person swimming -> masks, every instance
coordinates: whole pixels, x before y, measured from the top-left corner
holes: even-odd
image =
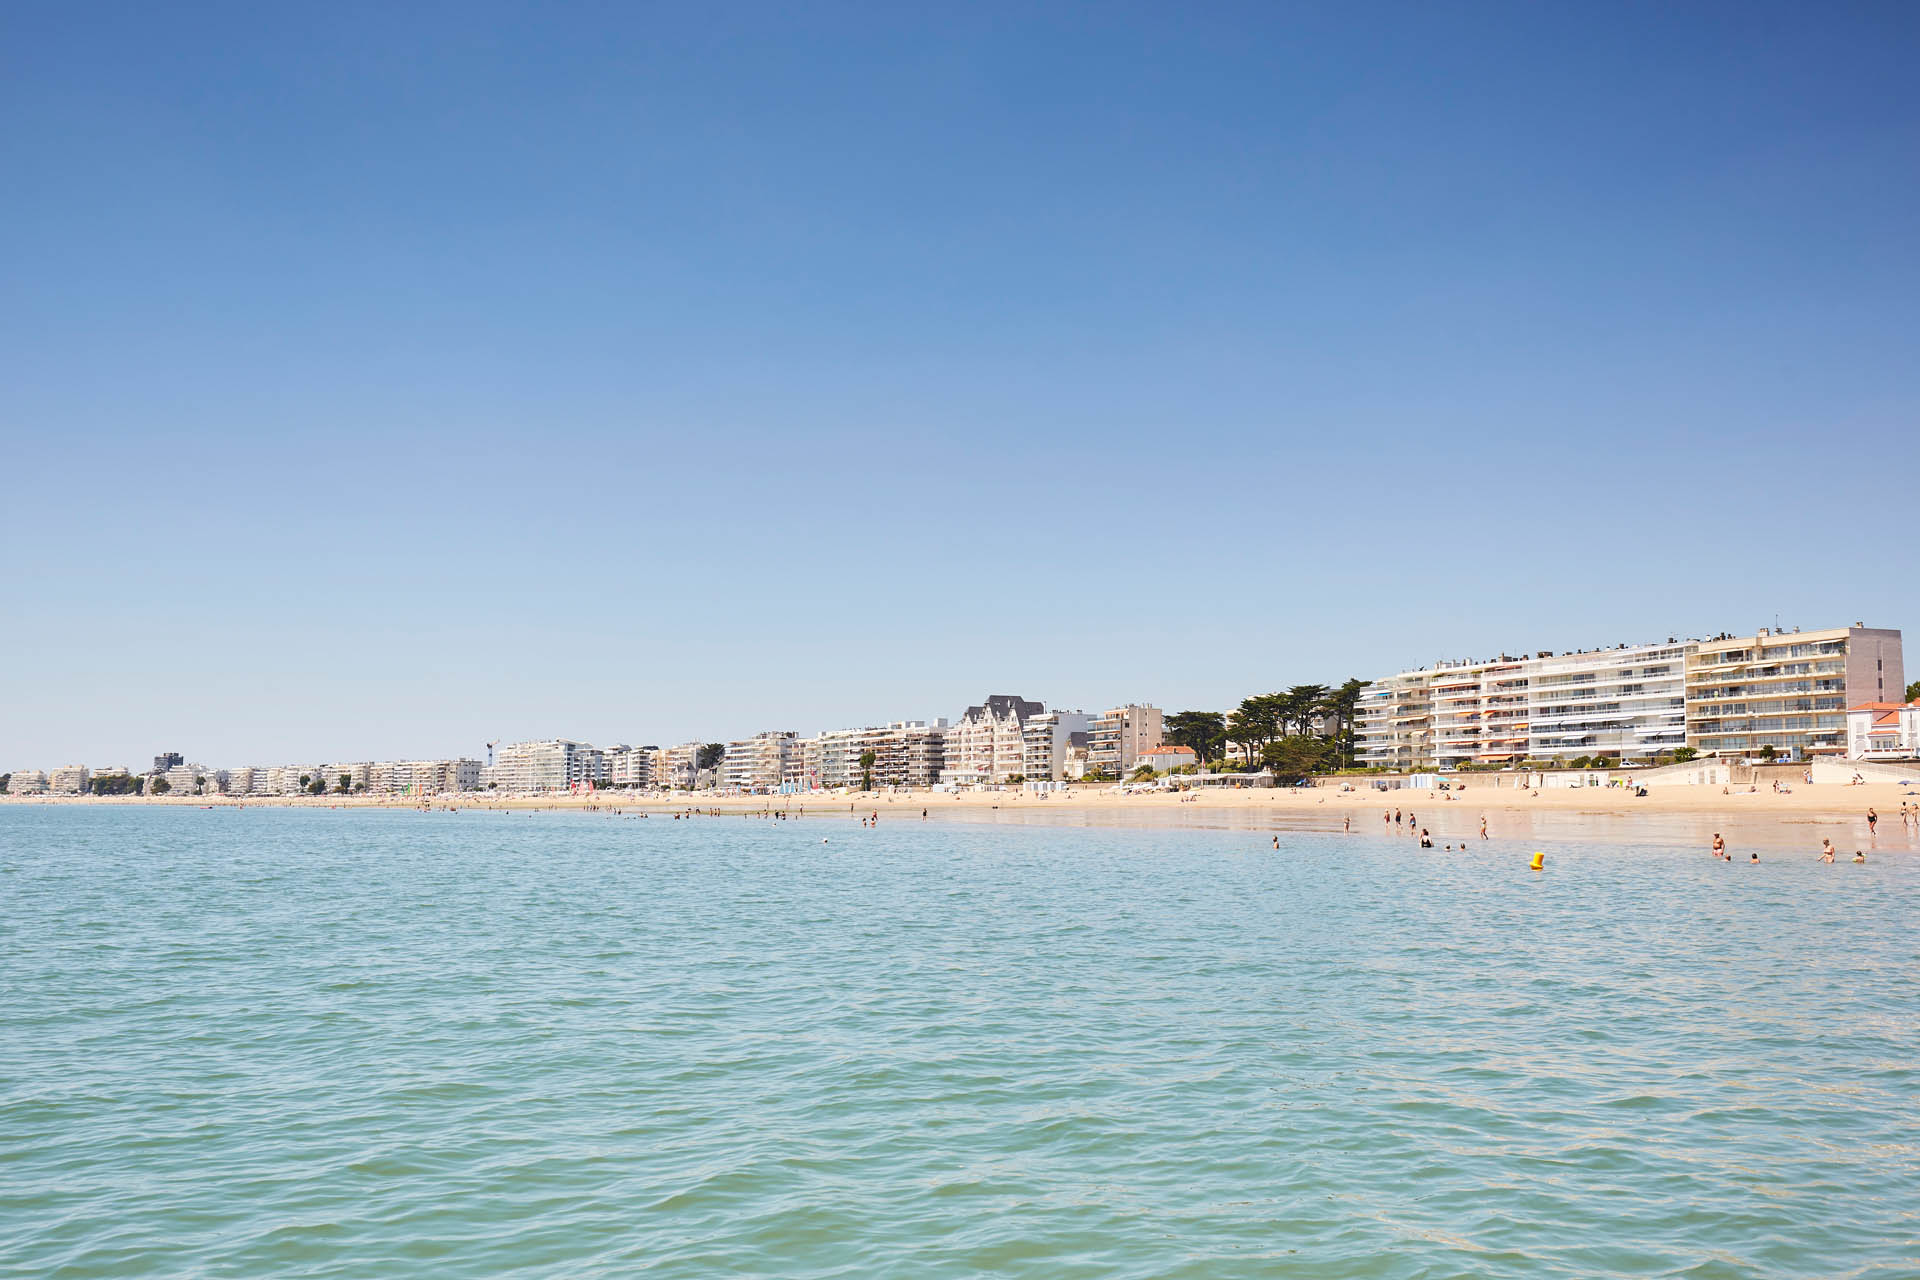
[[[1864,852],[1860,850],[1856,850],[1855,854],[1852,859],[1853,863],[1866,863],[1866,858]]]
[[[1433,843],[1427,830],[1423,829],[1419,832],[1419,847],[1429,849],[1433,848]]]

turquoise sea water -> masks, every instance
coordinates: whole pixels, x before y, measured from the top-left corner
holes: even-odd
[[[1920,859],[1820,866],[1803,855],[1728,866],[1691,851],[1591,843],[1550,848],[1546,874],[1524,872],[1525,845],[1426,854],[1374,836],[1185,832],[831,820],[73,808],[0,807],[0,1274],[24,1276],[1302,1276],[1913,1276],[1920,1273]]]

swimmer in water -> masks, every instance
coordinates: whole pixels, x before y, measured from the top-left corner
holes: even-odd
[[[1860,850],[1856,850],[1856,852],[1852,859],[1853,863],[1866,863],[1866,858],[1864,852]]]

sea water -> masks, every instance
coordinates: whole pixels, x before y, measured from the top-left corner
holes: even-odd
[[[843,813],[804,820],[0,805],[0,1274],[27,1276],[1466,1276],[1912,1276],[1920,1273],[1920,869],[1909,855],[1822,866],[1806,854],[1728,866],[1694,849],[1568,843],[1530,874],[1523,845],[1426,852],[1381,836],[1236,832],[940,824],[892,809],[870,830]]]

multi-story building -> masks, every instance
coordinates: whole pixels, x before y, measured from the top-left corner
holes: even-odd
[[[608,785],[616,787],[637,789],[653,786],[653,762],[657,749],[653,747],[635,747],[620,745],[606,749],[605,755]]]
[[[10,794],[21,795],[45,794],[48,789],[48,774],[39,770],[22,770],[13,772],[9,780],[8,790]]]
[[[1408,770],[1431,765],[1433,758],[1433,703],[1432,684],[1436,673],[1431,668],[1405,671],[1370,684],[1362,693],[1356,737],[1356,760],[1364,766],[1400,770]]]
[[[48,790],[54,794],[77,795],[88,792],[90,773],[85,765],[70,765],[54,769],[48,776]]]
[[[197,794],[212,781],[207,767],[201,764],[185,763],[174,765],[163,775],[172,794],[179,795]]]
[[[183,755],[177,752],[167,752],[153,758],[153,766],[149,773],[153,776],[164,776],[168,770],[185,763]]]
[[[1563,760],[1585,756],[1644,761],[1686,745],[1686,669],[1693,642],[1669,638],[1666,642],[1539,656],[1528,662],[1528,736],[1522,754],[1535,760]]]
[[[1089,765],[1091,770],[1118,778],[1124,777],[1137,767],[1140,753],[1163,744],[1163,711],[1151,705],[1129,704],[1095,714],[1088,727]]]
[[[232,796],[242,796],[255,794],[257,786],[264,785],[264,771],[251,766],[240,766],[230,771],[225,793]]]
[[[1696,644],[1686,670],[1687,744],[1705,753],[1758,754],[1769,748],[1791,759],[1846,751],[1846,709],[1864,704],[1889,702],[1904,695],[1902,640],[1900,631],[1856,625],[1808,632],[1760,630],[1752,636],[1721,636]]]
[[[1042,703],[1028,701],[1016,695],[990,695],[984,703],[971,706],[946,732],[942,781],[960,785],[999,785],[1024,771],[1024,726],[1027,719],[1045,711]]]
[[[349,791],[356,792],[366,792],[370,788],[372,762],[336,762],[326,765],[323,774],[328,792],[337,792],[344,777],[347,781]]]
[[[789,759],[799,753],[797,735],[791,731],[768,731],[749,739],[728,743],[721,771],[721,785],[728,789],[753,794],[769,794],[779,790],[788,773]]]
[[[655,784],[663,789],[688,789],[695,786],[698,772],[697,765],[703,743],[689,742],[665,749],[660,758],[655,761]]]
[[[1023,750],[1021,774],[1029,787],[1065,781],[1069,750],[1076,744],[1085,747],[1090,745],[1090,718],[1082,711],[1056,709],[1028,717],[1023,728]]]
[[[537,792],[567,790],[604,780],[604,761],[596,749],[571,740],[554,739],[505,745],[498,748],[493,766],[483,772],[487,783],[499,790],[513,792]]]

